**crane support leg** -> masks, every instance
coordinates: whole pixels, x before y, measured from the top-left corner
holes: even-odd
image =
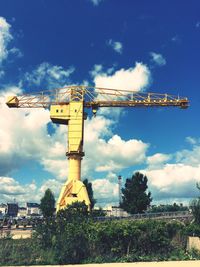
[[[56,210],[57,212],[62,209],[66,208],[66,206],[72,204],[72,203],[77,201],[79,202],[83,202],[83,200],[88,207],[89,210],[90,208],[90,201],[88,195],[87,190],[84,184],[80,179],[81,179],[81,165],[82,155],[77,154],[73,154],[68,156],[69,164],[69,174],[68,179],[64,185],[62,187],[60,195],[58,199],[57,204]]]

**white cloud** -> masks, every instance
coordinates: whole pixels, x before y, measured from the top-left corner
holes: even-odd
[[[152,57],[152,61],[157,65],[162,66],[166,65],[166,60],[161,54],[153,52],[150,52],[150,56]]]
[[[101,64],[96,64],[92,67],[94,68],[90,71],[90,74],[93,78],[102,73],[103,67]]]
[[[108,46],[112,47],[112,49],[116,52],[120,54],[122,54],[123,47],[122,43],[118,41],[114,41],[111,39],[109,39],[107,43]]]
[[[200,142],[200,138],[196,138],[189,136],[185,138],[187,139],[186,140],[189,144],[194,145],[199,144]]]
[[[176,161],[182,163],[186,164],[190,164],[192,166],[198,166],[200,161],[200,145],[196,145],[195,143],[192,149],[193,150],[189,150],[185,149],[181,151],[179,151],[175,154],[176,158]]]
[[[121,137],[117,135],[113,135],[111,130],[113,125],[118,121],[116,120],[107,119],[104,117],[99,116],[87,121],[85,127],[85,148],[86,156],[83,162],[83,172],[85,176],[93,171],[91,170],[95,170],[98,172],[110,172],[123,169],[124,168],[135,165],[144,161],[145,161],[145,155],[149,145],[144,143],[139,140],[132,139],[125,141]]]
[[[109,203],[116,204],[118,201],[118,186],[117,182],[111,182],[107,179],[97,179],[92,182],[92,184],[94,192],[94,196],[97,200],[98,199],[97,205],[104,206]]]
[[[98,6],[103,0],[89,0],[94,6]]]
[[[63,126],[59,127],[55,127],[55,133],[51,136],[49,135],[47,126],[50,121],[49,111],[44,109],[10,109],[5,105],[7,95],[17,95],[22,93],[21,89],[14,87],[12,88],[8,88],[7,91],[1,91],[0,98],[0,113],[1,111],[0,124],[2,126],[0,130],[0,175],[6,175],[14,169],[19,168],[24,165],[27,160],[35,160],[52,169],[52,166],[48,166],[50,161],[57,160],[58,162],[64,158],[66,146],[64,142],[66,139],[66,127]]]
[[[152,156],[147,157],[147,162],[149,166],[148,168],[150,169],[155,168],[161,167],[161,166],[172,158],[172,156],[167,154],[157,153]]]
[[[7,22],[5,18],[1,17],[0,18],[0,63],[1,65],[2,61],[6,59],[8,55],[8,47],[7,49],[8,43],[12,40],[12,36],[10,32],[10,27],[11,27],[9,23]]]
[[[149,180],[149,188],[153,193],[154,199],[177,198],[192,198],[196,196],[196,191],[195,189],[196,183],[200,181],[200,165],[195,167],[185,164],[167,164],[161,168],[150,170],[146,170],[140,171],[146,174]]]
[[[68,173],[68,164],[67,159],[68,158],[64,157],[64,153],[63,155],[63,159],[53,158],[55,159],[48,159],[43,158],[41,163],[44,167],[44,169],[51,173],[55,175],[56,179],[60,180],[61,181],[65,181],[67,179]],[[63,146],[64,148],[64,143]]]
[[[55,198],[58,198],[62,185],[62,182],[61,182],[56,179],[49,179],[45,181],[44,182],[40,188],[39,191],[41,196],[44,195],[45,192],[48,188],[51,189],[51,190],[54,194]]]
[[[25,73],[24,78],[22,81],[22,85],[27,84],[32,86],[33,85],[45,87],[46,89],[50,88],[54,88],[66,85],[70,81],[69,78],[71,74],[75,71],[75,68],[71,66],[67,69],[64,69],[63,67],[50,64],[51,63],[43,62],[36,69],[31,72],[29,72]]]
[[[41,194],[37,194],[39,193],[37,189],[36,185],[34,181],[32,183],[28,184],[21,184],[13,178],[9,177],[0,177],[0,190],[1,202],[5,202],[3,203],[9,202],[13,202],[13,201],[15,198],[18,203],[19,200],[20,204],[22,202],[39,201],[41,197]]]
[[[142,63],[136,62],[135,66],[127,69],[122,68],[122,69],[116,71],[113,75],[109,75],[106,73],[102,73],[95,76],[94,81],[96,87],[105,88],[106,88],[135,91],[141,91],[145,89],[149,84],[151,79],[151,75],[150,71],[148,67]]]

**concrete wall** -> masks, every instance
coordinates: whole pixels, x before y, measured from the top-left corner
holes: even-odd
[[[189,236],[187,242],[187,250],[195,249],[200,251],[200,238],[198,237],[193,237]]]

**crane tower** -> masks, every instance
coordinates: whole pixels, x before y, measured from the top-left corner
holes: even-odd
[[[104,107],[179,107],[183,109],[187,108],[189,103],[187,98],[165,94],[151,93],[142,93],[125,90],[92,87],[86,86],[67,86],[67,87],[46,91],[39,92],[31,94],[26,94],[19,96],[9,96],[6,103],[11,108],[46,108],[50,109],[50,117],[53,123],[68,125],[68,149],[65,155],[68,157],[69,165],[68,179],[62,187],[57,203],[56,211],[57,211],[76,201],[84,201],[90,210],[90,202],[86,188],[81,179],[81,161],[84,155],[83,146],[84,122],[87,118],[86,110],[91,108],[94,116],[99,108]]]

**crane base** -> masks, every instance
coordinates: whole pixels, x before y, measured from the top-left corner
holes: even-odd
[[[75,202],[83,202],[83,200],[88,207],[88,210],[90,210],[90,202],[86,188],[83,182],[79,180],[69,180],[71,181],[67,181],[63,186],[57,203],[56,212],[57,212],[62,209],[64,209],[69,205]]]

